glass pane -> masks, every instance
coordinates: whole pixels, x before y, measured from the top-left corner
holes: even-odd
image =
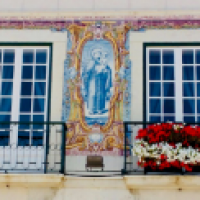
[[[6,63],[14,63],[15,58],[15,54],[14,50],[9,49],[11,50],[8,49],[6,49],[8,50],[4,50],[3,58],[3,62]]]
[[[10,112],[11,110],[11,98],[0,98],[0,111],[3,112]]]
[[[30,145],[35,146],[43,146],[43,138],[44,132],[42,131],[33,131],[32,142],[32,144]]]
[[[184,122],[189,122],[187,123],[195,122],[195,117],[187,116],[184,117]]]
[[[194,95],[194,83],[190,82],[187,82],[183,83],[183,96],[186,97],[193,97]]]
[[[183,50],[182,53],[182,63],[185,64],[193,64],[194,63],[193,56],[193,50],[191,49],[192,50],[189,49],[187,50]]]
[[[2,78],[5,79],[13,79],[13,66],[3,66],[3,74]]]
[[[21,85],[21,95],[31,95],[32,91],[32,82],[22,82]]]
[[[30,131],[18,131],[18,146],[29,146],[30,142]]]
[[[195,113],[195,100],[193,99],[184,99],[183,102],[184,113],[188,113],[191,114]]]
[[[31,116],[29,115],[20,115],[20,122],[29,122],[31,121]],[[25,124],[21,123],[19,126],[20,129],[29,129],[30,128],[30,124]]]
[[[200,97],[200,83],[198,81],[197,86],[197,97]]]
[[[22,73],[22,79],[32,79],[33,77],[33,66],[23,66]]]
[[[29,98],[22,98],[24,99],[20,99],[20,112],[30,112],[31,110],[31,99]]]
[[[32,50],[24,50],[23,55],[23,63],[32,64],[34,61],[34,51]]]
[[[36,98],[35,97],[34,102],[33,106],[34,104],[33,111],[34,112],[44,112],[45,104],[45,99],[41,98]]]
[[[9,144],[9,132],[7,131],[0,131],[0,146],[8,146]]]
[[[46,64],[47,60],[47,50],[43,49],[44,50],[37,50],[36,53],[36,64]]]
[[[194,63],[199,64],[200,64],[200,50],[196,50],[195,53],[195,58],[196,62]]]
[[[149,80],[160,80],[161,78],[161,71],[160,66],[150,66],[149,69]]]
[[[10,115],[0,115],[0,123],[0,128],[9,128],[10,126],[10,124],[5,124],[1,123],[2,122],[9,122],[10,120]],[[3,133],[1,132],[1,134],[5,134]]]
[[[46,79],[46,66],[36,66],[36,70],[35,79],[42,80]]]
[[[163,80],[174,80],[174,67],[172,66],[164,66],[163,69]]]
[[[152,81],[149,85],[150,89],[149,87],[149,96],[152,97],[157,97],[161,96],[161,83],[153,82]]]
[[[172,50],[163,50],[163,64],[174,64],[174,51]]]
[[[175,101],[174,100],[164,99],[164,113],[175,113]]]
[[[150,122],[161,122],[161,117],[159,116],[150,116],[149,119]]]
[[[164,116],[164,122],[174,122],[175,121],[175,117],[173,116]]]
[[[33,122],[36,122],[34,123],[39,122],[41,123],[39,124],[33,124],[33,129],[44,129],[44,124],[41,122],[44,122],[44,115],[33,115]]]
[[[168,83],[163,83],[164,95],[166,97],[174,97],[174,83],[170,83],[166,82]]]
[[[197,80],[200,80],[200,66],[197,66],[196,68],[196,72]]]
[[[183,69],[183,80],[194,80],[194,70],[193,66],[184,66]]]
[[[34,95],[42,95],[42,96],[46,94],[46,83],[44,82],[35,82],[35,86]]]
[[[149,53],[149,64],[160,64],[161,62],[161,51],[159,50],[150,50]]]
[[[2,86],[1,93],[3,95],[12,95],[13,87],[13,83],[11,82],[2,82]]]
[[[149,102],[149,113],[161,113],[161,100],[159,99],[150,99]]]
[[[200,111],[200,100],[197,100],[197,112],[199,115]]]

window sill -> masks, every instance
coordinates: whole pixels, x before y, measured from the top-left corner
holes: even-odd
[[[173,189],[195,189],[200,188],[200,179],[198,175],[186,176],[187,175],[181,176],[172,176],[168,175],[164,176],[165,175],[149,176],[151,175],[145,176],[140,176],[136,175],[138,176],[126,176],[124,177],[126,185],[129,189],[140,189],[138,190],[147,189],[157,189],[155,190],[162,189],[166,189],[164,190]]]
[[[64,175],[54,174],[0,174],[0,186],[11,187],[9,186],[26,187],[52,187],[56,188],[57,187],[61,187],[63,184]]]

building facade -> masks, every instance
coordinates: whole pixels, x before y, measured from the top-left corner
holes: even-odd
[[[162,175],[143,175],[143,170],[137,166],[137,158],[132,155],[132,149],[138,129],[142,127],[146,122],[163,122],[170,121],[196,123],[200,122],[200,18],[199,14],[200,6],[199,1],[161,0],[142,1],[127,0],[123,1],[117,0],[104,1],[88,0],[81,1],[61,0],[40,1],[20,0],[14,2],[8,0],[0,4],[0,156],[0,189],[3,199],[13,198],[18,199],[50,199],[54,200],[67,199],[142,199],[164,198],[168,199],[187,198],[199,199],[199,183],[198,176]],[[124,123],[130,123],[134,124],[126,129]]]

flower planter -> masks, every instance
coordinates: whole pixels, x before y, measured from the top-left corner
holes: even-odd
[[[160,124],[156,124],[152,125],[144,129],[140,129],[136,137],[136,141],[135,145],[133,149],[133,155],[138,156],[139,160],[138,165],[144,168],[144,173],[153,172],[174,172],[184,174],[185,172],[189,172],[193,171],[196,172],[200,172],[200,127],[196,126],[195,127],[189,126],[185,126],[181,124],[167,123]]]

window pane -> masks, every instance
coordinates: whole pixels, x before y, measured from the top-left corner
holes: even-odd
[[[195,117],[187,116],[184,117],[184,122],[191,122],[189,123],[194,122],[195,122]]]
[[[44,132],[42,131],[33,131],[32,140],[32,144],[30,145],[35,146],[43,146],[43,138]]]
[[[150,122],[161,122],[161,117],[159,116],[150,116],[149,119]]]
[[[195,100],[193,99],[184,99],[183,102],[184,113],[188,113],[191,114],[195,113]]]
[[[21,85],[21,95],[31,95],[32,91],[32,82],[22,82]]]
[[[33,115],[33,122],[36,122],[34,123],[39,122],[43,124],[33,124],[33,129],[44,129],[44,124],[41,122],[44,122],[44,115]]]
[[[183,83],[183,93],[184,97],[193,97],[194,95],[194,83],[190,82],[187,82]]]
[[[200,97],[200,83],[197,83],[197,97]]]
[[[150,111],[148,112],[153,113],[161,113],[161,100],[159,99],[150,99],[149,102],[149,109]]]
[[[22,73],[22,79],[32,79],[33,77],[33,66],[23,66]]]
[[[31,110],[31,99],[29,98],[22,98],[24,99],[20,99],[20,112],[30,112]]]
[[[35,89],[34,94],[37,95],[45,95],[46,93],[46,83],[44,82],[35,82]]]
[[[18,146],[29,146],[30,142],[30,131],[18,131]]]
[[[34,61],[34,51],[32,50],[24,50],[23,55],[23,63],[32,64]]]
[[[183,69],[183,80],[194,80],[194,70],[193,66],[184,66]]]
[[[43,80],[46,79],[46,66],[36,66],[36,71],[35,78],[39,80]]]
[[[31,116],[29,115],[20,115],[20,116],[19,120],[20,118],[20,122],[29,122],[31,121]],[[19,129],[29,129],[30,128],[30,124],[24,124],[22,123],[19,125]]]
[[[200,66],[197,66],[196,68],[196,72],[197,80],[200,80]]]
[[[149,93],[150,97],[157,97],[161,96],[161,83],[153,82],[152,81],[149,85],[150,88]]]
[[[45,104],[45,100],[42,98],[36,98],[35,97],[34,102],[33,106],[34,104],[33,111],[34,112],[44,112]]]
[[[174,122],[175,121],[175,117],[173,116],[165,116],[164,118],[164,122]]]
[[[163,80],[174,80],[174,67],[172,66],[164,66],[163,69]]]
[[[163,83],[164,91],[164,96],[167,97],[174,97],[174,83],[170,83],[166,82],[168,83]]]
[[[161,62],[161,51],[159,50],[150,50],[149,53],[149,63],[152,64],[160,64]]]
[[[197,112],[199,115],[200,111],[200,100],[197,100]]]
[[[8,50],[4,50],[3,58],[3,62],[6,63],[14,63],[15,58],[15,54],[14,50],[9,49],[11,50],[8,49],[6,49]]]
[[[10,115],[6,114],[7,115],[2,115],[1,113],[0,118],[0,122],[9,122],[10,120]],[[0,128],[9,128],[10,126],[10,124],[4,124],[0,123]],[[3,134],[4,135],[3,131],[2,133],[1,131],[0,134],[1,136]]]
[[[160,66],[150,66],[149,69],[149,80],[160,80],[161,78],[161,71]]]
[[[193,64],[194,63],[193,58],[193,50],[188,50],[190,49],[186,50],[183,50],[182,55],[182,63],[185,64]]]
[[[2,82],[2,86],[1,93],[3,95],[12,95],[13,87],[13,83],[11,82]]]
[[[0,111],[3,112],[10,112],[11,110],[11,98],[0,98]]]
[[[200,64],[200,50],[196,50],[195,52],[196,56],[195,54],[196,62],[194,63],[199,64]]]
[[[174,64],[174,51],[172,50],[163,50],[163,64]]]
[[[164,113],[175,113],[175,101],[173,100],[165,99],[164,102]]]
[[[13,66],[3,66],[3,74],[2,78],[5,79],[13,79]]]
[[[9,144],[9,131],[0,131],[0,146],[8,146]]]
[[[43,49],[44,50],[37,50],[36,53],[36,64],[46,64],[47,60],[47,51]]]

